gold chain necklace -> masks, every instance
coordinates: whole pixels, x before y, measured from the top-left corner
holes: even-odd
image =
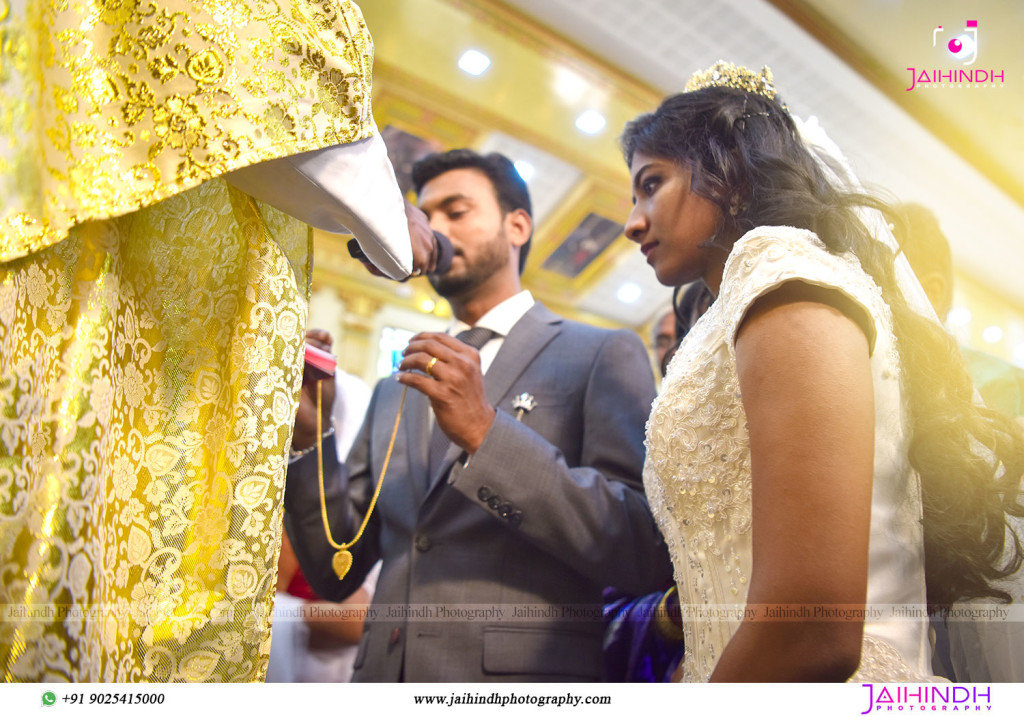
[[[390,440],[375,491],[362,523],[353,539],[347,543],[339,544],[332,537],[327,514],[323,473],[322,446],[322,382],[318,381],[316,407],[318,437],[316,447],[321,514],[326,537],[329,544],[337,550],[332,559],[332,568],[340,580],[344,578],[350,569],[354,558],[349,550],[361,537],[371,516],[379,496],[395,442],[408,386],[403,386],[401,397]]]

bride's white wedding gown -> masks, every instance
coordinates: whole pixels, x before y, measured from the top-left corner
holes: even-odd
[[[651,506],[671,551],[683,612],[686,649],[683,665],[683,681],[708,681],[724,647],[740,624],[736,610],[746,605],[751,569],[751,535],[752,489],[749,439],[736,370],[735,334],[746,311],[758,297],[791,280],[837,289],[863,308],[873,323],[871,363],[875,396],[876,429],[869,560],[868,601],[860,666],[851,681],[923,681],[931,678],[919,478],[908,461],[908,413],[890,311],[874,282],[861,268],[856,257],[831,255],[812,232],[786,227],[758,227],[736,242],[726,266],[718,298],[687,336],[670,365],[660,395],[655,401],[647,430],[648,454],[643,476]]]

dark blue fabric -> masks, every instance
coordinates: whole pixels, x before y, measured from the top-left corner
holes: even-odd
[[[604,645],[605,682],[642,682],[651,683],[668,682],[682,659],[684,647],[682,641],[671,641],[662,636],[655,624],[655,614],[664,592],[659,592],[637,597],[609,588],[604,591],[604,616],[607,624]],[[678,610],[677,594],[673,592],[669,599]],[[674,610],[670,604],[669,611]]]

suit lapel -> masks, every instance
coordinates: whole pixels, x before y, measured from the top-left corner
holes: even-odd
[[[545,347],[559,332],[562,319],[538,303],[533,306],[514,326],[507,336],[484,378],[486,396],[491,405],[497,407],[506,396],[515,382],[531,364]],[[452,444],[448,449],[439,471],[429,479],[428,497],[435,490],[463,451],[459,446]]]
[[[405,434],[407,449],[408,469],[410,473],[410,484],[413,489],[415,505],[419,506],[424,498],[430,482],[430,476],[428,472],[429,458],[428,459],[430,429],[433,423],[428,399],[421,392],[411,388],[406,395],[406,417]]]
[[[429,417],[429,404],[424,396],[414,389],[406,391],[405,403],[401,404],[402,414],[394,449],[381,490],[381,503],[376,510],[402,516],[403,525],[412,525],[428,484],[426,461],[427,441],[427,424]],[[371,462],[369,466],[375,484],[379,479],[390,440],[393,423],[398,412],[404,386],[391,378],[381,380],[380,389],[371,406],[375,429],[372,436]]]
[[[515,382],[546,346],[559,332],[562,319],[539,304],[535,304],[511,330],[484,378],[485,388],[488,400],[492,405],[497,406],[506,396]]]

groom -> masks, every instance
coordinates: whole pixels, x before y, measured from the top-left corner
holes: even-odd
[[[633,332],[602,330],[555,316],[519,287],[532,229],[528,188],[507,157],[455,150],[421,160],[413,174],[420,204],[434,229],[450,237],[456,253],[450,270],[430,282],[450,303],[457,322],[449,334],[423,333],[412,338],[397,376],[377,384],[364,424],[346,464],[339,465],[332,440],[322,441],[329,528],[338,543],[352,538],[362,521],[386,456],[404,384],[409,388],[398,433],[378,502],[362,538],[352,550],[355,562],[344,582],[334,576],[321,515],[315,450],[295,460],[288,470],[285,524],[308,580],[322,596],[338,600],[358,587],[375,560],[384,562],[356,662],[355,681],[595,681],[601,679],[603,624],[600,593],[607,584],[635,593],[652,592],[670,579],[671,566],[641,488],[644,427],[655,392],[645,347]],[[304,387],[293,448],[301,451],[317,441],[309,384]],[[323,406],[330,406],[329,390],[324,391]]]

